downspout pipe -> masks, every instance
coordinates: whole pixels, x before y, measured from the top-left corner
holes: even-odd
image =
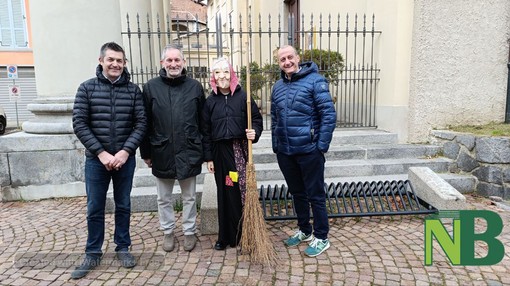
[[[508,70],[507,81],[507,88],[506,103],[505,122],[506,123],[510,123],[510,39],[506,40],[509,44],[509,54],[507,66]]]

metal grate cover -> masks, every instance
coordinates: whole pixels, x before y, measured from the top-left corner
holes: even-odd
[[[326,197],[326,205],[328,212],[328,217],[348,217],[371,216],[398,215],[425,214],[429,214],[438,212],[436,208],[428,204],[415,195],[411,183],[407,180],[400,180],[396,181],[374,181],[330,184],[329,186],[325,185]],[[283,220],[296,218],[292,196],[285,185],[279,186],[261,186],[259,199],[261,203],[265,220]]]

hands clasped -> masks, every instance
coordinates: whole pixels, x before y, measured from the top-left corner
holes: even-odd
[[[119,170],[124,165],[127,160],[129,156],[128,152],[124,150],[120,150],[122,151],[117,152],[114,156],[109,153],[105,151],[104,151],[98,155],[98,158],[108,171],[115,170]]]

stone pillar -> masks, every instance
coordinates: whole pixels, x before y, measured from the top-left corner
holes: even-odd
[[[44,198],[81,196],[85,195],[84,171],[85,153],[84,147],[72,132],[72,110],[76,92],[80,83],[95,76],[101,45],[107,42],[114,41],[126,47],[122,41],[121,28],[121,11],[120,2],[126,4],[127,0],[96,0],[80,1],[58,0],[35,0],[29,2],[32,31],[31,44],[33,48],[36,79],[37,99],[28,105],[28,109],[35,114],[35,118],[22,124],[24,132],[20,132],[4,135],[0,147],[0,201],[46,199]]]
[[[30,12],[32,31],[31,35],[34,58],[36,85],[38,97],[28,108],[36,117],[22,124],[23,130],[28,133],[49,134],[58,134],[73,133],[71,118],[74,99],[79,84],[87,79],[95,76],[95,69],[98,63],[100,45],[111,40],[122,45],[120,10],[119,0],[97,0],[79,1],[57,0],[46,0],[44,1],[30,1]]]

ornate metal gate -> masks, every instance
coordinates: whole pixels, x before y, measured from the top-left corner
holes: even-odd
[[[205,88],[209,89],[209,65],[219,56],[229,57],[244,86],[246,63],[250,61],[251,72],[252,94],[265,117],[265,128],[269,129],[270,97],[272,85],[280,76],[278,65],[274,58],[278,47],[284,44],[292,44],[300,50],[302,61],[311,60],[318,63],[321,73],[327,77],[330,82],[330,90],[337,112],[337,122],[339,127],[376,127],[376,108],[377,86],[381,72],[377,65],[377,53],[378,39],[382,32],[375,29],[375,16],[324,16],[315,17],[302,15],[298,17],[266,16],[248,17],[229,15],[223,19],[219,13],[212,28],[206,23],[198,21],[196,16],[184,19],[165,17],[126,16],[126,30],[122,32],[130,67],[134,82],[143,85],[148,79],[157,76],[161,51],[166,44],[176,44],[182,48],[187,60],[188,74],[202,82]],[[340,53],[342,62],[338,66],[338,59],[331,56]],[[247,50],[248,40],[252,50]]]

